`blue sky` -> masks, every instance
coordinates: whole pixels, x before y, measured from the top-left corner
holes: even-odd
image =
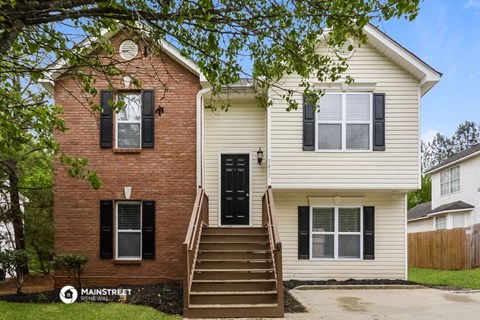
[[[421,5],[421,9],[417,18],[412,22],[405,20],[393,20],[381,23],[380,28],[402,45],[414,53],[424,61],[443,74],[439,83],[422,98],[422,123],[422,139],[430,139],[436,131],[448,136],[453,134],[459,124],[467,120],[480,122],[480,99],[477,95],[480,91],[480,0],[425,0]]]

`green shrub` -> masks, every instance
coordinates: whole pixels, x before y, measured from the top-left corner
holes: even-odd
[[[17,289],[17,294],[20,294],[23,284],[24,284],[25,272],[29,260],[29,256],[25,250],[19,250],[5,250],[0,252],[0,268],[2,269],[14,279]]]
[[[87,256],[83,254],[71,253],[63,253],[54,257],[53,262],[53,267],[56,269],[64,270],[68,272],[70,276],[76,279],[79,291],[82,288],[81,277],[88,261],[89,260]]]

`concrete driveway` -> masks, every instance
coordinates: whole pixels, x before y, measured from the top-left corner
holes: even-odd
[[[382,320],[387,319],[452,319],[459,320],[480,319],[480,292],[465,292],[445,291],[427,288],[409,289],[353,289],[349,290],[327,289],[311,289],[305,290],[299,288],[290,291],[309,311],[309,313],[297,314],[286,314],[284,319],[325,319],[329,320],[368,319]]]

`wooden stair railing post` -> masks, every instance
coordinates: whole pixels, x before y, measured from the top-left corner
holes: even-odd
[[[188,309],[190,305],[190,294],[191,290],[193,273],[195,268],[195,261],[198,253],[199,239],[201,235],[203,226],[207,223],[208,225],[208,198],[201,186],[197,189],[197,193],[185,240],[182,247],[183,252],[184,270],[183,292],[184,294],[184,309]]]
[[[270,185],[266,191],[262,199],[262,217],[263,225],[267,227],[269,235],[271,249],[275,273],[276,284],[277,288],[277,303],[279,308],[283,309],[284,305],[283,294],[283,279],[282,256],[282,244],[280,240],[278,229],[275,218],[275,209],[273,201],[273,193]]]

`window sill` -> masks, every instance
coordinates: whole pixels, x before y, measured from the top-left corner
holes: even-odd
[[[113,149],[113,151],[114,153],[129,154],[141,153],[141,149]]]
[[[142,260],[114,260],[113,263],[115,265],[141,265]]]

